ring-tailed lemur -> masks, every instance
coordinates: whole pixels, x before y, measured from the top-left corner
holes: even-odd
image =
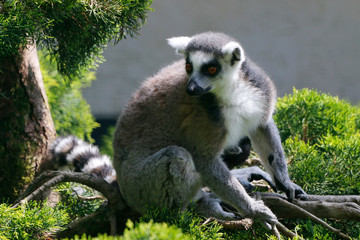
[[[212,209],[215,217],[230,218],[235,216],[223,211],[217,201],[211,201],[201,189],[204,185],[211,189],[216,195],[239,211],[242,215],[258,219],[273,226],[277,222],[277,218],[262,202],[251,198],[237,179],[241,180],[252,174],[256,177],[270,178],[275,182],[278,189],[284,190],[290,199],[304,193],[300,187],[289,180],[285,158],[277,128],[272,118],[276,97],[275,89],[270,79],[258,66],[245,56],[244,50],[236,40],[222,33],[207,32],[190,37],[177,37],[168,39],[169,44],[185,57],[184,59],[167,66],[154,76],[146,80],[130,99],[118,121],[113,143],[114,151],[114,165],[121,193],[129,206],[142,214],[149,205],[174,208],[187,206],[191,199],[200,198]],[[223,161],[224,148],[239,154],[238,145],[241,139],[250,140],[254,149],[258,154],[270,176],[256,168],[244,169],[230,171]],[[91,158],[91,154],[98,155],[97,151],[93,152],[69,147],[66,151],[61,150],[61,140],[51,148],[54,154],[70,162],[75,163],[74,159],[79,162],[76,166],[79,170],[95,168],[99,172],[102,167],[109,169],[109,161],[101,165],[99,156]],[[110,170],[101,176],[113,178],[114,174]]]

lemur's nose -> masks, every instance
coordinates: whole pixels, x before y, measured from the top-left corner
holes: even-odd
[[[190,79],[187,86],[186,91],[190,96],[200,96],[208,92],[211,88],[211,87],[206,84],[200,84],[202,83],[201,80],[197,80],[193,78],[191,79]],[[205,86],[202,86],[203,85]]]

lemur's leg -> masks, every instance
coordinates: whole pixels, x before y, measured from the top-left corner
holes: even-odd
[[[291,181],[288,174],[287,165],[284,152],[282,146],[280,136],[277,127],[272,119],[270,119],[265,126],[260,126],[257,130],[252,133],[250,137],[252,145],[254,149],[260,157],[263,163],[265,168],[270,174],[278,189],[285,191],[289,199],[291,200],[299,195],[305,196],[305,192],[297,185],[292,182]]]
[[[215,196],[200,189],[202,187],[200,176],[196,170],[191,155],[183,148],[175,146],[170,146],[162,149],[149,157],[144,161],[137,162],[129,160],[123,162],[118,173],[118,179],[121,191],[128,205],[141,213],[145,211],[147,207],[153,206],[162,208],[163,207],[178,209],[185,209],[188,205],[190,201],[197,201],[195,210],[204,216],[212,216],[221,219],[235,219],[235,214],[223,210],[220,204],[221,200]]]
[[[122,194],[129,206],[143,214],[147,207],[157,207],[180,208],[185,208],[200,189],[201,185],[199,174],[196,172],[192,158],[189,152],[183,148],[175,146],[170,146],[160,150],[146,159],[138,161],[130,159],[123,162],[118,170],[118,180]]]
[[[217,219],[228,220],[232,220],[238,217],[233,213],[227,211],[221,206],[224,204],[227,206],[216,194],[207,192],[203,188],[197,195],[197,199],[198,201],[195,210],[201,215],[207,217],[216,217]],[[270,175],[262,170],[258,167],[254,166],[255,167],[249,167],[238,169],[234,169],[230,171],[231,175],[235,177],[243,186],[247,192],[252,192],[255,188],[249,183],[254,180],[259,180],[263,179],[268,182],[273,189],[277,189],[276,188],[273,183]]]

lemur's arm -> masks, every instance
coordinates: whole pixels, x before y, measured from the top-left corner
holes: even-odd
[[[244,188],[236,178],[230,174],[230,172],[221,159],[216,159],[210,162],[203,159],[196,164],[196,169],[200,173],[203,184],[208,187],[219,197],[224,201],[236,208],[242,215],[244,217],[249,216],[258,219],[264,223],[268,227],[274,226],[277,222],[277,218],[271,211],[268,207],[266,207],[262,201],[255,200],[249,196],[246,192]]]
[[[266,125],[260,126],[257,130],[252,133],[250,137],[252,145],[254,149],[260,157],[266,169],[270,174],[278,189],[283,190],[287,195],[290,201],[296,197],[304,197],[306,194],[300,187],[292,182],[289,177],[287,167],[285,156],[281,142],[280,136],[276,125],[273,119],[271,118]]]

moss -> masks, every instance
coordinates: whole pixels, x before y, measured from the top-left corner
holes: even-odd
[[[32,179],[29,174],[29,168],[34,165],[34,160],[30,158],[31,154],[30,153],[36,152],[36,146],[30,142],[25,133],[25,123],[31,112],[30,104],[24,87],[18,81],[14,81],[5,85],[2,90],[4,94],[5,98],[0,99],[1,104],[2,103],[7,105],[1,109],[7,114],[1,117],[0,126],[1,131],[0,136],[0,147],[1,145],[0,158],[3,166],[0,169],[1,182],[0,186],[1,200],[13,200],[19,190]],[[13,78],[17,79],[18,75]]]

